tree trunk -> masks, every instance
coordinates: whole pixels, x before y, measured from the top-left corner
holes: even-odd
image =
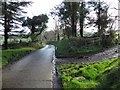
[[[80,34],[82,38],[83,36],[83,30],[84,18],[84,9],[83,11],[84,6],[84,2],[81,3],[81,7],[82,13],[80,10],[79,14],[80,12]]]
[[[75,37],[76,37],[77,32],[76,31],[76,16],[77,12],[75,6],[76,5],[75,2],[72,2],[71,5],[71,15],[72,13],[71,18],[71,22],[72,26],[71,24],[72,28],[72,36]]]
[[[61,40],[60,39],[59,33],[58,31],[57,37],[57,41]]]
[[[76,37],[76,27],[75,20],[75,16],[73,12],[71,19],[72,25],[71,24],[72,28],[72,36],[75,37]]]
[[[74,15],[72,18],[72,36],[75,37],[76,37],[76,26],[74,22],[75,22],[74,19]]]
[[[35,39],[35,27],[36,26],[32,25],[31,32],[31,39],[33,43]]]
[[[6,12],[7,8],[6,1],[5,2],[5,13],[4,20],[5,18],[4,25],[4,49],[8,49],[8,35],[7,28],[8,30],[7,25],[7,14],[6,16],[7,10]]]
[[[8,49],[8,34],[6,26],[5,25],[4,36],[4,49]]]
[[[100,23],[101,23],[100,19],[101,9],[100,11],[101,5],[100,4],[100,0],[99,0],[98,11],[98,33],[100,37],[101,35],[101,28]]]
[[[80,34],[82,38],[83,36],[83,25],[84,24],[80,25]]]
[[[35,27],[36,26],[32,25],[31,32],[33,35],[35,32]]]

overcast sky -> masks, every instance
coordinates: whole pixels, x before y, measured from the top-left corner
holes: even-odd
[[[24,9],[27,11],[27,14],[25,14],[26,18],[28,15],[28,17],[32,17],[36,15],[42,14],[46,14],[49,15],[52,8],[54,8],[54,6],[58,5],[64,0],[17,0],[20,1],[32,1],[33,2],[32,5]],[[51,16],[49,16],[49,21],[47,25],[48,25],[48,26],[47,30],[50,31],[48,30],[53,30],[55,26],[54,20],[53,20]],[[112,6],[110,8],[116,7],[117,9],[118,7],[118,0],[103,0],[105,1],[109,4],[108,5]],[[115,9],[110,9],[109,12],[111,14],[113,14],[113,16],[118,15],[118,11],[114,10]],[[92,32],[90,31],[91,29],[90,27],[89,30],[86,31]],[[13,1],[18,1],[16,0],[10,0]],[[88,0],[84,0],[86,1]]]
[[[52,8],[54,8],[54,6],[58,5],[64,0],[29,0],[27,1],[31,1],[34,3],[32,5],[25,9],[27,10],[25,11],[29,12],[25,15],[27,16],[32,17],[35,15],[44,14],[50,15],[49,14]],[[112,6],[110,8],[116,7],[117,9],[118,7],[118,1],[116,0],[103,0],[105,1],[109,4],[108,5]],[[55,25],[53,20],[51,16],[49,16],[49,18],[48,29],[46,30],[51,30],[54,28],[54,24]],[[118,15],[118,11],[117,11],[113,9],[109,10],[109,13],[114,15]],[[23,0],[25,1],[27,0]]]
[[[52,30],[53,29],[55,24],[54,25],[54,21],[50,15],[50,13],[51,9],[55,7],[54,6],[58,5],[64,0],[29,0],[33,2],[33,4],[27,8],[26,9],[27,13],[28,11],[27,16],[32,17],[35,15],[44,14],[45,14],[49,15],[49,21],[47,25],[48,25],[48,29],[46,30]]]

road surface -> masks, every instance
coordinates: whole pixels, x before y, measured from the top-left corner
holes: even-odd
[[[51,88],[53,87],[52,80],[52,75],[53,65],[51,61],[52,61],[54,54],[54,50],[55,50],[54,46],[50,45],[46,45],[44,48],[37,50],[37,51],[30,54],[26,56],[20,60],[9,66],[4,69],[3,69],[2,73],[2,77],[3,81],[2,80],[3,86],[3,88]]]

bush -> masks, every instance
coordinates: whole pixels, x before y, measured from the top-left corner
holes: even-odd
[[[90,42],[94,39],[92,38],[71,38],[69,39],[65,39],[58,41],[50,41],[46,44],[52,44],[56,46],[57,48],[56,52],[56,56],[69,56],[82,54],[87,53],[91,53],[94,52],[92,53],[99,51],[103,49],[103,48],[98,45],[96,41],[95,45],[92,45],[94,44]]]
[[[118,43],[116,42],[117,40],[116,34],[117,35],[115,31],[111,30],[110,29],[107,33],[109,34],[107,35],[104,34],[100,37],[102,37],[102,42],[101,42],[104,47],[108,46],[112,46]]]
[[[43,47],[43,46],[42,42],[33,42],[28,46],[33,47],[37,49],[39,49]]]
[[[102,42],[101,43],[103,47],[113,46],[115,43],[114,39],[110,36],[108,35],[102,35]]]

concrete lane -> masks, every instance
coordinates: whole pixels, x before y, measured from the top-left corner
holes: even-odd
[[[52,88],[52,75],[53,65],[51,61],[52,61],[54,53],[54,46],[50,45],[46,45],[45,47],[41,49],[36,51],[37,52],[32,53],[25,57],[13,64],[9,66],[2,71],[3,87],[4,88]]]

